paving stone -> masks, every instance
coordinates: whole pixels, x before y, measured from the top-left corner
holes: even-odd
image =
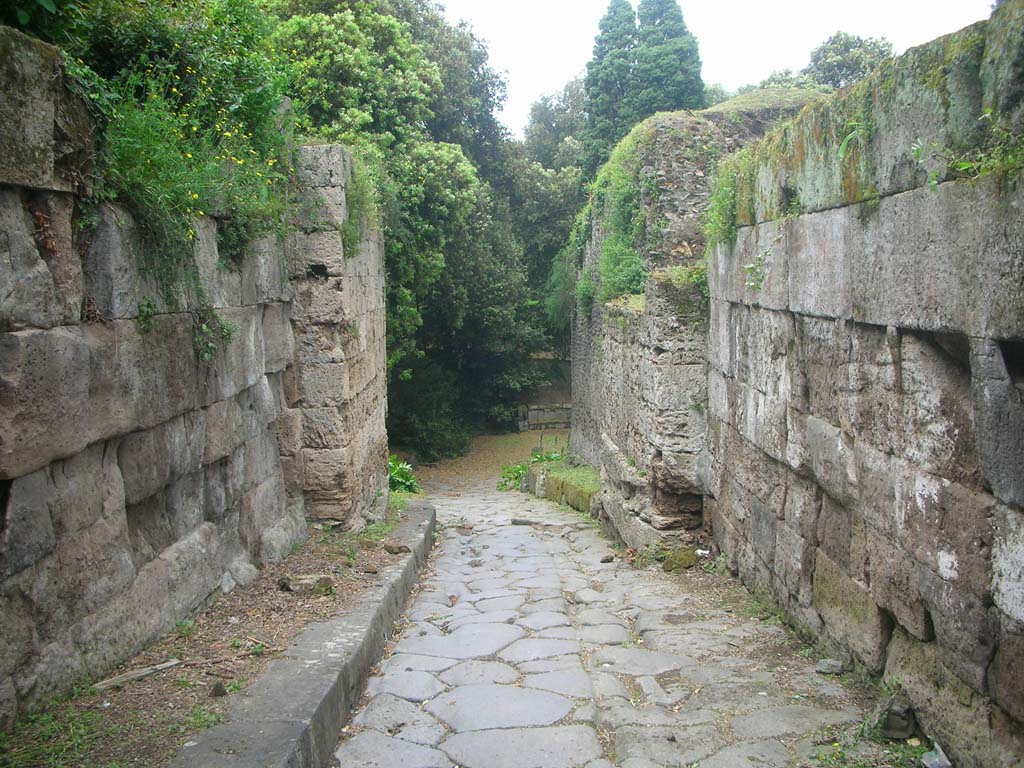
[[[383,671],[416,671],[439,672],[449,668],[458,663],[457,659],[452,659],[440,657],[401,653],[396,653],[383,662],[381,666]]]
[[[335,754],[339,763],[339,768],[453,768],[452,762],[445,754],[434,749],[384,735],[372,729],[360,733],[341,745]]]
[[[572,708],[572,702],[565,697],[548,692],[508,686],[486,684],[482,685],[466,685],[439,696],[426,705],[427,711],[444,721],[456,732],[503,728],[551,725],[565,716]]]
[[[643,675],[657,675],[668,671],[681,669],[692,662],[684,657],[636,648],[611,647],[598,650],[591,658],[590,665],[591,670],[636,676]]]
[[[461,627],[448,635],[437,637],[422,637],[403,639],[398,646],[398,650],[405,653],[440,656],[459,660],[490,656],[524,636],[525,632],[522,628],[506,624],[476,624]]]
[[[572,627],[556,627],[534,633],[534,638],[548,639],[571,640],[580,641],[580,632]]]
[[[471,660],[460,663],[440,675],[441,680],[451,686],[458,686],[489,683],[502,684],[515,683],[520,677],[520,673],[510,665],[495,661]]]
[[[536,688],[578,698],[592,698],[594,694],[594,688],[589,675],[580,670],[563,670],[552,672],[528,675],[524,679],[523,684],[528,687]]]
[[[582,661],[581,657],[576,654],[571,654],[540,660],[520,663],[515,666],[522,672],[528,674],[543,673],[573,669],[583,670]]]
[[[563,597],[553,597],[552,598],[533,601],[523,606],[520,610],[522,614],[530,614],[540,612],[560,612],[565,610],[566,603]]]
[[[592,728],[580,724],[545,728],[508,729],[457,734],[442,743],[441,747],[456,763],[467,768],[578,768],[602,756],[603,751]]]
[[[373,697],[369,704],[353,721],[357,725],[379,731],[403,740],[427,746],[435,746],[446,736],[446,729],[432,717],[410,702],[388,693],[384,693]]]
[[[754,742],[746,742],[728,747],[701,761],[700,768],[783,768],[787,765],[789,758],[787,749],[781,742],[773,740]]]
[[[469,602],[475,604],[481,601],[510,597],[517,597],[525,600],[527,596],[526,590],[517,590],[505,588],[498,588],[469,594],[463,598]]]
[[[626,643],[631,643],[633,639],[629,631],[623,626],[617,624],[601,625],[580,627],[579,636],[582,641],[587,643],[611,645]]]
[[[471,624],[489,624],[506,623],[520,616],[519,612],[512,610],[494,611],[482,613],[476,613],[467,616],[454,619],[445,623],[448,629],[453,630]]]
[[[579,642],[572,640],[529,638],[517,641],[498,653],[500,658],[511,663],[515,664],[543,659],[561,655],[580,652],[581,648]]]
[[[388,673],[382,677],[371,677],[367,684],[367,691],[370,696],[374,696],[378,694],[389,693],[412,702],[420,702],[427,701],[446,689],[446,686],[430,673],[423,671],[401,671]]]
[[[623,626],[627,626],[627,622],[620,617],[608,611],[601,609],[591,609],[580,610],[575,617],[579,624],[589,626],[594,626],[612,624],[617,624]]]
[[[516,623],[529,629],[538,631],[547,629],[553,627],[568,626],[572,623],[566,613],[546,611],[540,612],[532,613],[519,619]]]
[[[685,767],[701,760],[724,746],[724,738],[712,725],[689,728],[677,728],[628,726],[617,729],[614,733],[615,754],[618,759],[624,761],[634,758],[648,760],[656,765]]]
[[[731,727],[739,738],[751,740],[756,739],[767,739],[785,736],[799,736],[823,726],[850,722],[859,718],[853,712],[794,705],[768,709],[737,717],[731,721]]]
[[[515,596],[499,597],[487,599],[474,603],[475,607],[480,611],[487,612],[517,610],[527,599],[525,595],[513,595]]]

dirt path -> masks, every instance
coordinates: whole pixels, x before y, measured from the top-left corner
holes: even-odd
[[[342,768],[438,768],[457,765],[467,768],[640,768],[699,765],[703,768],[779,767],[804,764],[834,737],[822,733],[863,719],[856,697],[834,679],[817,675],[788,629],[748,608],[751,600],[725,577],[701,572],[679,576],[636,568],[615,556],[594,525],[571,511],[522,494],[495,491],[497,472],[513,441],[488,437],[471,457],[422,473],[444,528],[432,568],[407,616],[408,623],[394,649],[368,687],[368,704],[359,712],[336,754]]]

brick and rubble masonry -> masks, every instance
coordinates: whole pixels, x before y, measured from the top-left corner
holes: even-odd
[[[779,106],[731,110],[728,105],[701,112],[662,113],[641,125],[639,186],[648,234],[639,251],[651,273],[644,295],[595,305],[589,315],[577,314],[573,326],[572,359],[573,405],[570,450],[601,471],[604,483],[594,509],[609,521],[627,545],[636,549],[663,544],[693,544],[702,538],[704,488],[698,470],[706,445],[706,361],[707,301],[697,286],[681,284],[670,268],[698,263],[706,247],[699,220],[708,200],[709,182],[716,160],[758,138],[780,119],[794,114],[805,100],[821,94],[787,91],[758,93],[763,102],[779,101]],[[601,218],[596,215],[580,272],[596,269],[603,239]]]
[[[19,97],[4,101],[0,137],[7,161],[0,170],[0,629],[0,726],[83,680],[94,680],[204,605],[216,592],[251,582],[260,566],[278,562],[306,535],[306,516],[321,515],[355,526],[381,518],[386,502],[386,465],[383,259],[379,235],[369,227],[356,253],[345,259],[340,238],[351,159],[337,146],[301,147],[297,172],[304,210],[315,212],[295,234],[251,242],[237,267],[221,268],[214,219],[196,220],[195,260],[207,297],[236,332],[209,363],[200,362],[193,346],[193,318],[187,311],[170,311],[154,281],[139,268],[145,256],[136,221],[119,205],[102,205],[94,233],[74,227],[76,199],[92,149],[82,114],[64,90],[57,51],[0,26],[1,92]],[[138,310],[146,297],[153,302],[152,328],[144,333]]]

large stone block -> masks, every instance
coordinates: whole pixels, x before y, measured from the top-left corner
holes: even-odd
[[[253,241],[247,245],[241,265],[241,300],[243,304],[255,304],[291,301],[292,293],[291,285],[288,280],[283,241],[277,236],[269,236]]]
[[[937,645],[916,640],[897,627],[890,642],[885,671],[885,680],[899,683],[913,703],[917,718],[926,732],[938,735],[944,748],[956,765],[966,768],[1014,768],[1019,765],[1024,746],[1019,727],[1005,723],[1006,717],[946,667]]]
[[[205,448],[206,422],[204,411],[191,411],[156,427],[127,435],[119,443],[117,449],[118,460],[124,480],[126,504],[135,504],[152,495],[165,486],[173,479],[195,472],[202,466]]]
[[[859,493],[857,467],[853,436],[814,416],[807,416],[797,420],[801,428],[798,441],[802,448],[803,458],[807,468],[827,494],[844,506],[851,507],[856,505]],[[794,436],[791,431],[789,436],[790,442],[794,442]]]
[[[192,228],[195,233],[193,244],[193,256],[207,300],[215,307],[220,308],[232,306],[239,306],[242,302],[242,275],[231,263],[221,259],[218,248],[217,232],[218,228],[216,221],[206,216],[195,219],[192,223]]]
[[[965,485],[980,487],[981,473],[974,436],[975,424],[972,404],[968,341],[962,336],[924,335],[906,332],[901,337],[900,393],[897,435],[901,434],[900,452],[907,460],[933,473]]]
[[[192,321],[186,316],[158,316],[152,333],[142,334],[134,322],[124,321],[108,324],[0,334],[0,478],[16,477],[78,452],[91,443],[160,424],[193,407],[196,395],[196,369],[192,343]]]
[[[143,268],[144,249],[142,235],[136,222],[126,209],[116,204],[104,203],[98,209],[96,228],[90,240],[83,262],[85,296],[91,301],[100,315],[107,319],[129,319],[139,316],[139,306],[144,300],[151,302],[158,312],[181,311],[189,304],[184,287],[180,286],[173,290],[175,307],[168,306],[163,290],[156,279]]]
[[[3,513],[4,527],[0,535],[0,580],[29,568],[53,551],[56,544],[56,538],[47,504],[51,491],[51,481],[47,470],[43,469],[15,480],[11,485]]]
[[[1019,662],[1024,656],[1024,624],[1008,620],[1003,620],[997,648],[989,672],[988,683],[993,698],[1009,715],[1020,723],[1024,723],[1024,666]]]
[[[290,306],[286,304],[273,303],[263,306],[262,321],[262,334],[264,346],[264,364],[266,372],[281,372],[288,366],[293,364],[295,359],[295,342],[290,320]]]
[[[896,539],[900,546],[931,571],[960,590],[968,591],[983,601],[989,601],[993,536],[992,521],[999,508],[998,502],[988,494],[976,492],[944,478],[917,471],[912,466],[903,464],[896,475],[895,492],[897,522]]]
[[[820,549],[816,552],[813,588],[813,604],[823,620],[828,635],[840,645],[848,647],[857,659],[873,672],[879,673],[885,664],[887,647],[892,631],[892,622],[878,606],[867,587],[851,578]]]
[[[0,72],[0,90],[5,96],[0,105],[0,154],[5,158],[0,174],[0,184],[69,191],[72,185],[55,173],[54,144],[57,92],[61,86],[60,69],[60,54],[57,49],[8,27],[0,27],[0,59],[4,62]]]
[[[939,185],[935,191],[923,188],[882,199],[877,215],[871,218],[864,234],[865,248],[851,261],[854,291],[854,319],[872,324],[941,332],[961,332],[970,336],[1007,339],[1024,337],[1024,250],[1020,246],[1024,228],[1020,212],[1024,204],[1024,189],[1020,185],[1012,192],[1001,191],[995,178],[972,185],[951,182]]]
[[[339,230],[329,229],[306,232],[298,231],[288,234],[286,250],[289,276],[296,278],[338,277],[346,274],[346,263],[342,235]]]
[[[971,386],[973,397],[973,409],[976,443],[984,479],[996,497],[1009,504],[1024,506],[1024,400],[1008,369],[1012,365],[1021,365],[1022,347],[1021,343],[1001,345],[989,339],[971,339],[970,347]]]
[[[987,693],[986,673],[998,642],[999,624],[997,613],[976,596],[928,569],[922,567],[920,579],[921,594],[928,607],[935,631],[935,635],[946,666],[971,685],[974,690]]]
[[[352,158],[349,152],[343,146],[336,144],[319,144],[298,147],[298,152],[296,173],[299,180],[304,185],[316,188],[325,187],[342,187],[346,185],[351,174]]]
[[[198,376],[201,388],[201,404],[205,406],[231,397],[246,389],[255,386],[264,378],[266,370],[262,320],[262,308],[257,306],[223,308],[219,311],[222,321],[229,324],[234,329],[230,341],[219,340],[213,361],[199,365]]]
[[[1024,513],[1018,510],[1000,506],[994,516],[994,526],[992,562],[992,591],[995,604],[1008,617],[1019,624],[1024,624]]]
[[[846,318],[853,314],[851,282],[852,262],[851,254],[859,253],[858,229],[850,226],[850,219],[857,216],[856,208],[846,207],[800,216],[791,224],[783,224],[788,256],[788,306],[792,311],[806,315],[821,317]]]
[[[27,328],[49,328],[69,322],[77,322],[77,312],[69,313],[67,307],[69,298],[37,246],[31,214],[23,205],[21,198],[15,191],[0,188],[0,283],[4,288],[0,295],[0,331],[15,330]],[[53,258],[59,267],[60,254],[54,253]]]
[[[922,597],[921,578],[923,570],[920,564],[911,556],[895,544],[891,536],[882,534],[868,527],[867,537],[871,593],[878,604],[892,614],[897,623],[918,639],[924,641],[933,640],[935,634],[931,616],[927,605]]]

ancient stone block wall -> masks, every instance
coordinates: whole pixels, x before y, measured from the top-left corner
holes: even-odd
[[[775,121],[796,111],[793,106],[658,115],[644,123],[645,138],[640,143],[639,185],[649,233],[641,255],[652,272],[644,296],[627,297],[576,315],[573,331],[573,401],[571,451],[601,470],[604,480],[598,506],[628,546],[637,548],[664,543],[692,542],[703,527],[703,487],[698,470],[705,450],[705,367],[706,301],[698,286],[681,282],[671,268],[698,263],[705,247],[699,219],[708,199],[708,179],[717,158],[762,135]],[[580,271],[596,268],[603,238],[601,220],[597,215]]]
[[[810,108],[753,151],[737,183],[739,233],[734,246],[718,247],[712,260],[708,360],[709,466],[706,507],[716,541],[749,587],[774,595],[794,620],[872,671],[899,681],[911,696],[925,729],[940,740],[959,766],[1017,766],[1024,753],[1024,678],[1020,661],[1024,635],[1024,186],[993,173],[973,183],[945,180],[953,148],[975,145],[976,118],[992,107],[1012,130],[1024,128],[1020,61],[1024,60],[1024,2],[1006,3],[992,20],[913,51],[834,103]],[[840,152],[853,108],[873,130],[852,151]],[[933,147],[918,165],[914,142]]]
[[[261,565],[280,561],[306,534],[306,515],[326,515],[353,524],[381,516],[386,499],[383,260],[378,236],[371,231],[351,259],[343,256],[339,234],[351,161],[339,147],[304,148],[298,152],[307,211],[325,209],[315,228],[251,243],[238,265],[225,266],[217,251],[215,220],[197,219],[194,259],[208,300],[236,331],[209,362],[201,362],[193,346],[193,315],[167,306],[153,280],[141,269],[146,253],[135,221],[118,205],[101,206],[94,232],[80,227],[75,195],[87,169],[89,130],[69,131],[66,116],[77,112],[64,91],[56,51],[0,26],[5,62],[0,78],[4,101],[0,145],[21,148],[0,170],[0,613],[0,725],[77,682],[94,679],[195,611],[216,592],[252,581]],[[140,305],[152,301],[148,324],[139,321]],[[327,264],[325,278],[311,264]]]

